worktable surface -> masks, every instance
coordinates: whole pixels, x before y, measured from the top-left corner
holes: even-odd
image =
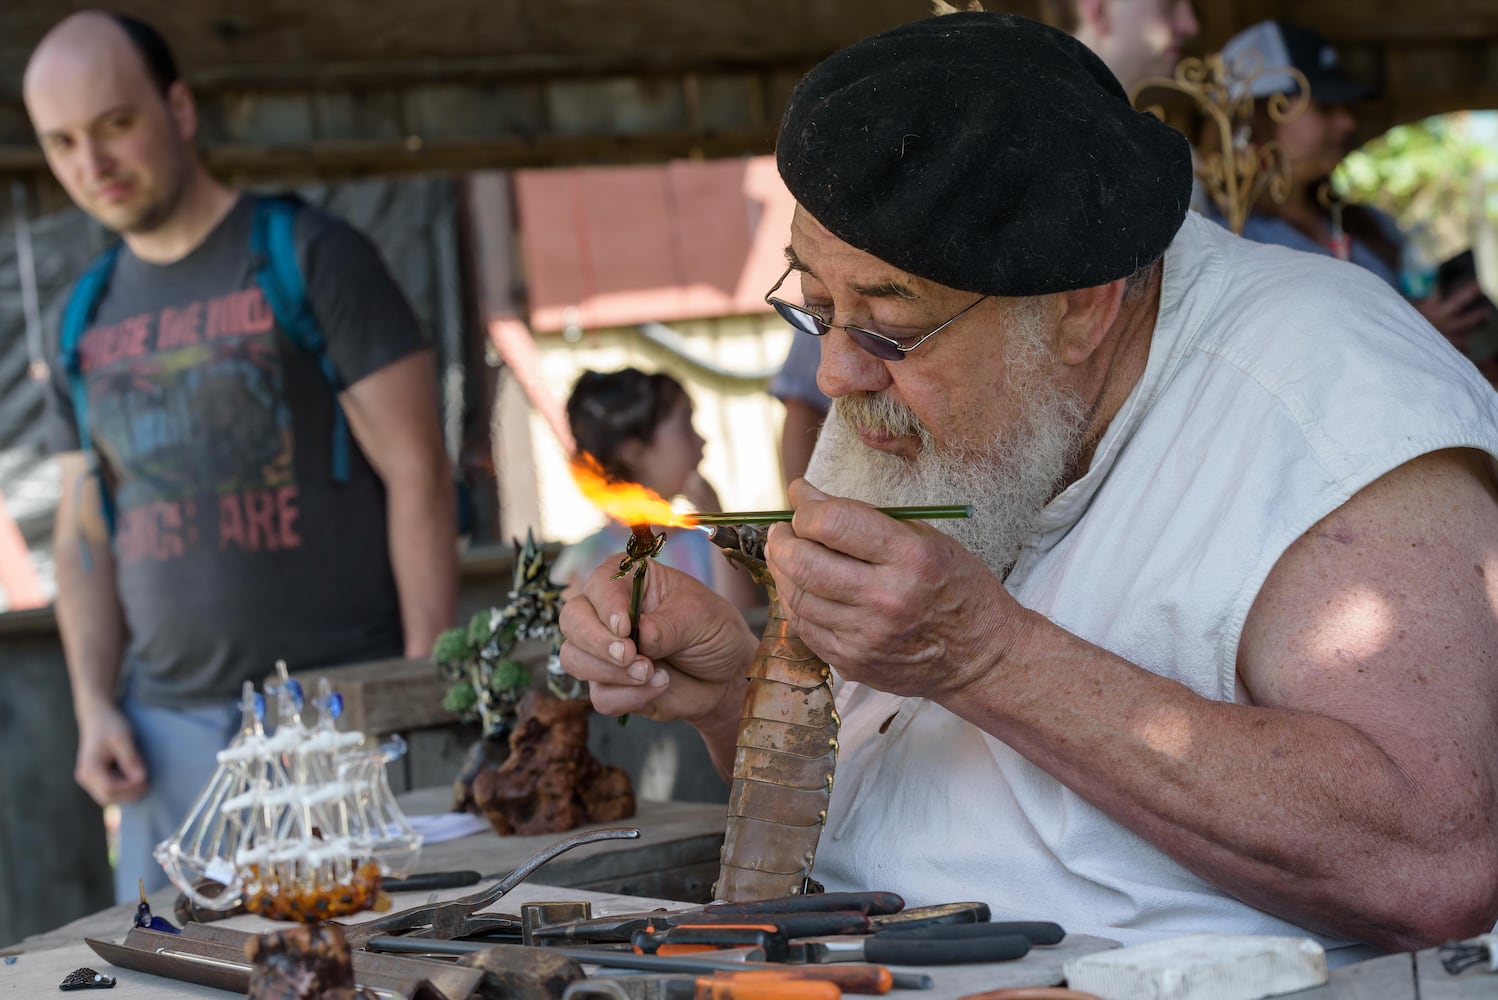
[[[679,858],[694,865],[705,848],[715,854],[722,838],[724,807],[720,804],[642,802],[639,816],[612,826],[637,826],[643,833],[638,841],[609,841],[577,847],[542,867],[533,877],[489,908],[491,912],[518,913],[523,902],[588,900],[596,916],[661,908],[680,909],[693,904],[634,893],[606,892],[578,886],[630,880],[632,871],[647,872]],[[126,903],[21,942],[21,953],[0,963],[0,998],[29,998],[56,995],[57,986],[69,972],[83,965],[116,977],[119,985],[104,995],[114,998],[223,998],[230,993],[109,966],[84,943],[86,936],[120,942],[130,928],[135,906]],[[1333,971],[1328,985],[1291,995],[1306,1000],[1461,1000],[1498,995],[1498,977],[1474,969],[1455,977],[1444,972],[1434,950],[1413,954],[1392,955]],[[933,991],[899,991],[913,1000],[956,1000],[969,994],[1010,986],[1059,984],[1065,960],[1113,946],[1111,941],[1073,934],[1055,948],[1037,948],[1019,961],[990,965],[922,968],[937,983]],[[418,870],[477,870],[486,876],[506,874],[527,857],[570,834],[504,838],[482,833],[424,847]],[[436,788],[401,797],[407,814],[442,810],[446,790]],[[245,914],[223,921],[224,926],[252,932],[278,925]],[[151,895],[152,909],[160,915],[171,916],[174,888]],[[431,893],[394,893],[394,909],[423,904]],[[437,892],[437,898],[449,899],[474,891],[470,888]]]

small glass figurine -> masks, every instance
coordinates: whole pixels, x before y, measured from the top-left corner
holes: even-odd
[[[92,989],[108,989],[116,986],[116,979],[111,976],[104,975],[90,968],[81,967],[68,974],[58,987],[62,991],[70,991]]]
[[[421,845],[396,804],[385,775],[385,765],[405,751],[400,740],[374,749],[366,748],[363,734],[337,729],[343,702],[323,678],[319,689],[317,725],[309,727],[301,717],[305,699],[299,682],[289,676],[282,662],[276,687],[277,725],[273,734],[265,729],[266,700],[245,683],[241,732],[218,756],[218,768],[177,834],[157,847],[156,856],[174,884],[201,908],[223,911],[243,901],[246,910],[279,920],[316,921],[358,912],[375,904],[382,875],[398,876],[409,872]],[[225,885],[225,890],[211,897],[198,890],[204,879]]]
[[[138,882],[139,890],[139,902],[133,923],[134,927],[175,934],[180,933],[180,929],[164,918],[155,916],[150,907],[144,887],[143,878]]]

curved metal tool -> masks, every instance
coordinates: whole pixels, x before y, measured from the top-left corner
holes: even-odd
[[[638,839],[641,831],[636,828],[606,828],[584,832],[552,844],[525,861],[494,885],[475,893],[442,903],[433,902],[387,915],[373,920],[344,925],[345,935],[351,947],[362,948],[371,937],[398,934],[416,937],[452,940],[493,929],[495,921],[506,924],[514,923],[513,918],[487,918],[476,914],[511,891],[547,862],[576,847],[605,840]]]
[[[638,839],[642,832],[637,828],[606,828],[598,830],[584,832],[551,845],[525,861],[492,887],[458,899],[452,902],[470,905],[476,910],[496,901],[520,884],[539,868],[559,855],[576,847],[605,840]]]

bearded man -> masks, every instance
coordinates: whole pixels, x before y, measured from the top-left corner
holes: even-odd
[[[766,556],[791,627],[834,668],[841,726],[837,776],[813,875],[829,889],[893,889],[915,903],[983,899],[998,919],[1041,918],[1130,943],[1204,931],[1315,935],[1337,961],[1486,932],[1498,917],[1498,684],[1498,398],[1470,365],[1383,283],[1344,263],[1246,242],[1186,211],[1192,176],[1185,139],[1131,105],[1108,69],[1073,37],[1017,17],[967,12],[905,25],[834,54],[793,92],[776,146],[780,171],[797,202],[787,259],[801,292],[768,299],[799,330],[823,338],[818,383],[836,402],[806,478],[793,486],[794,521],[771,529]],[[629,637],[627,588],[604,565],[562,612],[564,668],[590,683],[595,708],[690,721],[726,774],[756,639],[724,601],[676,573],[652,572],[635,643]],[[972,502],[976,516],[936,527],[888,518],[869,504]]]

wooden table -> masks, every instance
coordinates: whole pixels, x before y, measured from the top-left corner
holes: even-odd
[[[622,895],[663,898],[692,902],[708,902],[719,870],[720,853],[726,827],[726,805],[719,803],[639,801],[637,815],[614,823],[586,825],[565,834],[500,837],[489,832],[424,847],[418,868],[423,871],[476,870],[487,876],[504,876],[528,858],[557,841],[580,831],[605,827],[638,827],[642,836],[636,841],[609,841],[576,847],[541,867],[528,881]],[[398,797],[406,815],[444,812],[452,806],[450,787],[420,789]]]
[[[717,856],[724,830],[724,806],[714,804],[642,802],[639,814],[626,824],[642,829],[639,841],[606,841],[577,848],[543,866],[528,880],[490,908],[496,912],[517,913],[524,902],[588,899],[596,916],[665,907],[674,909],[705,900],[717,870]],[[52,995],[68,972],[83,965],[117,977],[120,984],[106,995],[115,998],[223,998],[229,993],[110,967],[83,943],[85,936],[120,941],[131,927],[134,905],[117,906],[22,942],[11,964],[0,963],[0,1000]],[[1292,995],[1303,1000],[1473,1000],[1498,995],[1498,977],[1472,969],[1457,977],[1445,973],[1434,950],[1413,954],[1393,955],[1333,971],[1328,985]],[[915,1000],[955,1000],[973,993],[1008,986],[1060,984],[1063,964],[1071,958],[1114,946],[1104,939],[1073,934],[1055,948],[1038,948],[1017,962],[978,966],[931,967],[918,970],[933,976],[934,990],[904,994]],[[486,875],[505,875],[525,859],[564,836],[504,837],[485,833],[424,847],[419,870],[477,870]],[[401,797],[407,814],[445,809],[447,789],[431,789]],[[250,915],[225,920],[224,926],[255,932],[275,925]],[[153,893],[150,903],[156,913],[170,916],[175,889]],[[396,893],[396,908],[425,903],[428,893]],[[436,894],[446,900],[473,891],[470,887]],[[657,893],[650,887],[678,886],[678,891]]]
[[[54,994],[58,984],[71,971],[82,965],[116,977],[119,984],[105,995],[115,1000],[197,998],[224,998],[231,994],[203,986],[170,980],[108,965],[82,942],[85,935],[119,942],[128,930],[133,908],[117,907],[107,912],[108,920],[92,918],[69,925],[72,931],[27,940],[43,947],[20,954],[13,965],[0,965],[0,998],[31,998]],[[1070,958],[1113,946],[1103,939],[1075,935],[1053,948],[1037,949],[1019,961],[990,966],[961,966],[910,968],[933,976],[937,988],[907,995],[920,1000],[952,1000],[982,990],[1012,985],[1060,983],[1062,963]],[[689,905],[676,901],[612,894],[525,882],[491,907],[492,911],[514,913],[526,902],[588,900],[596,916],[661,908],[679,909]],[[222,921],[223,926],[254,932],[279,925],[245,914]],[[424,903],[429,893],[397,893],[394,906],[400,908]],[[435,894],[444,900],[472,890],[452,890]],[[88,922],[97,924],[80,933],[78,929]],[[588,966],[589,971],[601,976],[607,973]]]

